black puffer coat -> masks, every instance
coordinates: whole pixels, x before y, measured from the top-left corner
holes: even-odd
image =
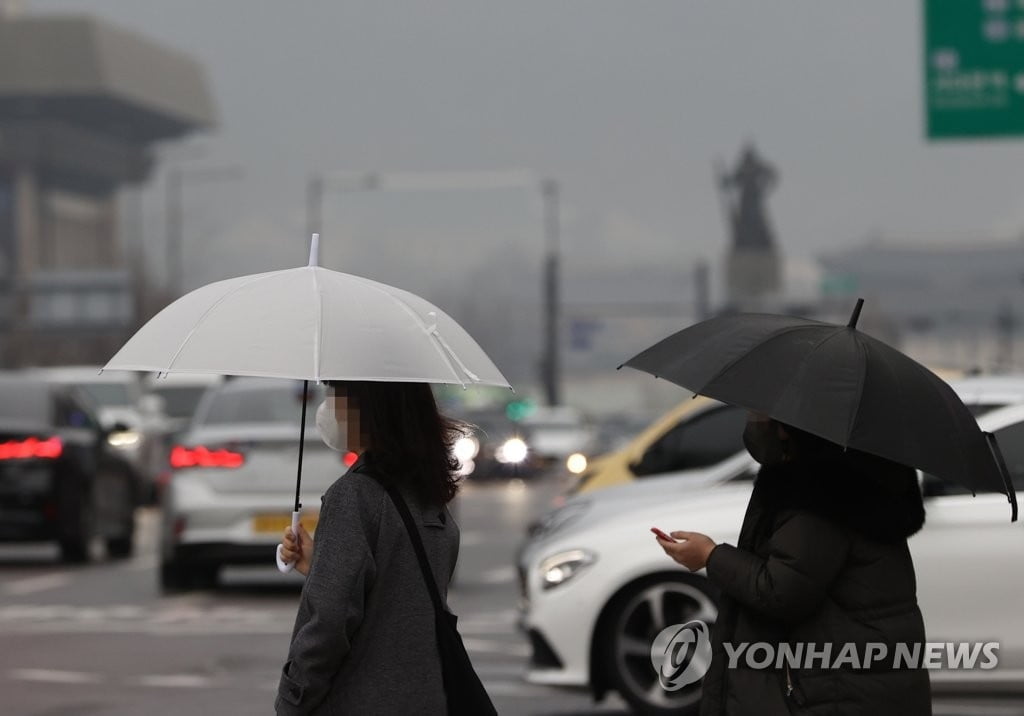
[[[845,643],[884,643],[892,656],[898,643],[924,643],[924,626],[916,598],[916,579],[907,541],[924,524],[924,509],[914,470],[850,451],[836,460],[786,463],[760,469],[736,547],[722,543],[713,550],[707,566],[709,581],[721,591],[719,620],[713,631],[713,659],[705,679],[701,716],[767,716],[797,714],[849,716],[924,716],[931,713],[929,679],[926,670],[898,670],[878,665],[873,669],[824,669],[754,668],[742,657],[737,660],[738,668],[726,668],[729,660],[724,644],[756,643],[833,645],[832,660]]]

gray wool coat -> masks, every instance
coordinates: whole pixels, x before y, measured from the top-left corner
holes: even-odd
[[[362,460],[329,488],[323,497],[311,566],[304,584],[288,656],[281,675],[275,706],[277,714],[285,716],[355,714],[362,716],[398,714],[445,714],[446,708],[431,600],[404,523],[383,487],[366,472]],[[446,507],[424,505],[403,488],[402,493],[417,524],[439,589],[444,598],[458,557],[459,529]]]

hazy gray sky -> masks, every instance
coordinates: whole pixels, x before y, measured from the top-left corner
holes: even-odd
[[[313,169],[438,170],[528,168],[562,182],[567,275],[611,265],[687,270],[692,259],[720,259],[726,238],[711,169],[716,158],[734,160],[744,139],[752,139],[782,174],[769,208],[783,251],[799,256],[834,249],[874,234],[925,240],[1019,235],[1024,227],[1024,141],[928,144],[923,137],[920,0],[821,1],[705,0],[450,1],[236,0],[28,0],[30,11],[89,11],[188,52],[205,64],[222,121],[215,134],[200,140],[208,157],[193,164],[243,164],[245,181],[187,189],[187,233],[194,244],[191,282],[304,261],[303,186]],[[442,195],[331,195],[324,225],[327,264],[422,290],[475,271],[477,284],[498,292],[515,287],[516,266],[536,267],[541,251],[539,204],[524,191]],[[144,199],[148,234],[159,239],[162,204],[158,177]],[[496,272],[492,251],[504,257]]]
[[[752,137],[782,172],[782,185],[773,198],[772,214],[783,245],[795,253],[832,248],[876,230],[890,235],[945,236],[1017,233],[1024,224],[1024,142],[927,144],[922,137],[919,1],[863,0],[855,2],[727,0],[711,3],[694,0],[450,2],[215,0],[28,0],[30,11],[87,10],[191,53],[206,65],[223,123],[208,141],[212,161],[244,163],[248,175],[243,191],[207,188],[206,198],[232,198],[221,211],[240,226],[259,217],[301,228],[302,180],[310,169],[482,169],[525,166],[563,181],[567,213],[566,241],[574,261],[717,256],[724,229],[710,177],[713,159],[734,157],[743,139]],[[332,204],[359,204],[355,223],[373,224],[373,212],[400,213],[407,198],[334,197]],[[498,235],[523,240],[533,215],[506,227],[526,206],[514,192],[499,201]],[[416,200],[414,208],[436,219],[438,202]]]

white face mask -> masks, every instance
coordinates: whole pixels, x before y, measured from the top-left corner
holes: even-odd
[[[317,408],[315,419],[316,425],[323,441],[329,448],[339,452],[343,451],[344,443],[341,428],[335,414],[333,398],[328,397]]]

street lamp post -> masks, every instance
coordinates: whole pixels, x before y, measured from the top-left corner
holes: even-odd
[[[539,179],[530,171],[513,170],[490,172],[399,172],[394,173],[354,172],[313,173],[308,177],[306,187],[306,214],[307,234],[324,233],[323,218],[324,195],[328,189],[345,193],[372,191],[449,191],[524,188],[540,192],[544,209],[543,311],[544,315],[540,371],[546,403],[557,406],[561,402],[559,341],[560,327],[560,246],[559,183],[551,178]]]
[[[336,192],[347,193],[373,191],[381,188],[378,174],[373,172],[351,173],[342,173],[338,172],[326,173],[314,172],[308,177],[306,187],[306,212],[307,236],[317,233],[323,234],[323,206],[325,193],[328,188]],[[386,187],[392,189],[396,187]]]
[[[559,209],[559,185],[554,179],[543,179],[541,183],[541,191],[544,207],[544,227],[546,249],[544,279],[544,347],[542,363],[542,378],[547,404],[552,406],[561,404],[560,387],[559,335],[560,279],[560,232]]]
[[[306,237],[322,232],[323,206],[325,180],[323,174],[313,173],[308,177],[306,187]]]
[[[233,166],[190,169],[186,170],[179,166],[169,168],[167,177],[166,198],[166,231],[167,290],[172,298],[180,296],[183,286],[184,262],[183,235],[184,211],[183,191],[185,184],[233,180],[241,178],[242,172],[240,168]]]

